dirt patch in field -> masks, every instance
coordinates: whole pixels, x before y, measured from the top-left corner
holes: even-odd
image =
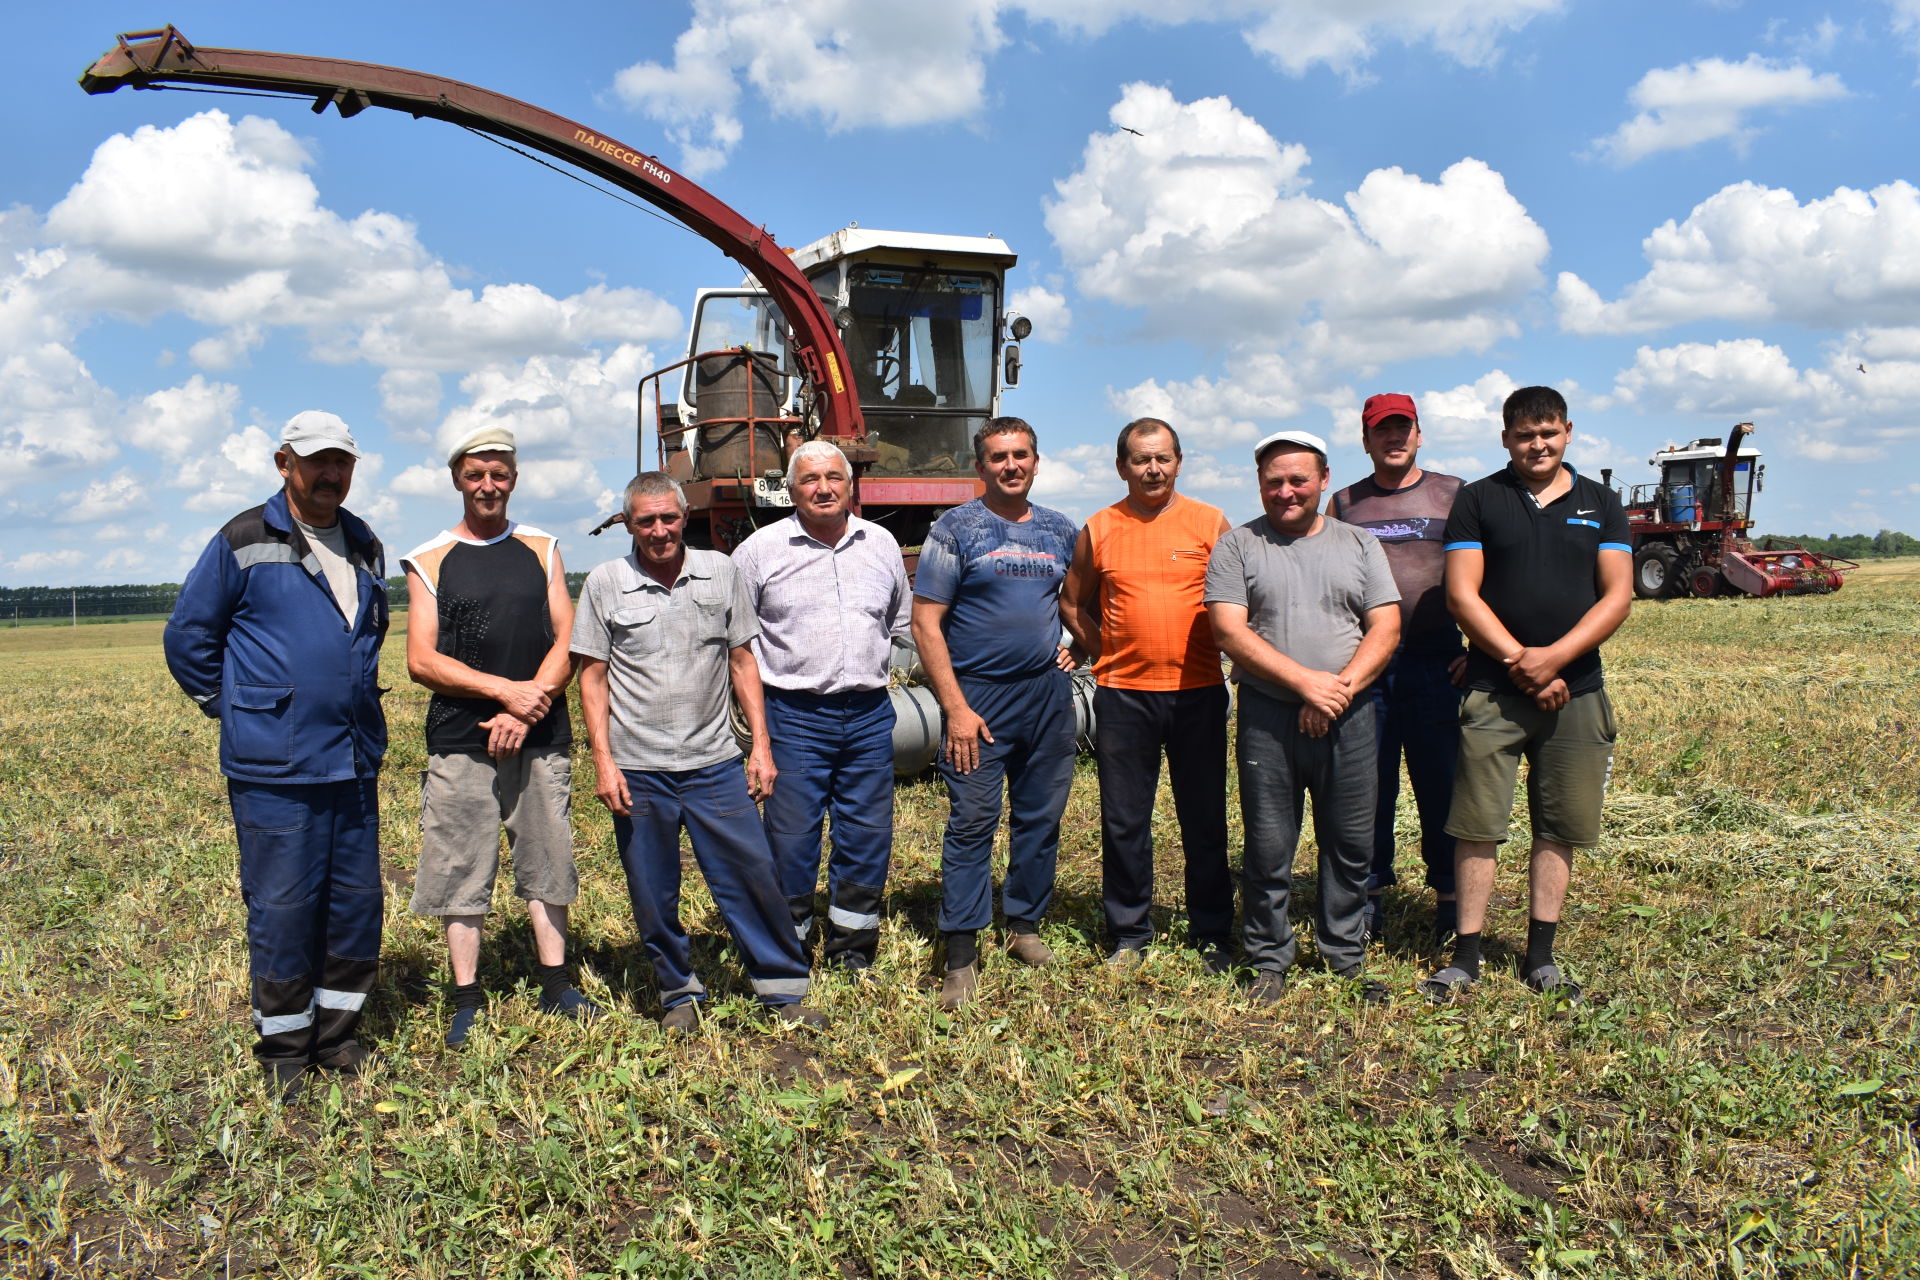
[[[1463,1148],[1473,1159],[1515,1193],[1534,1200],[1552,1202],[1557,1194],[1559,1183],[1532,1162],[1504,1146],[1476,1137],[1469,1137],[1463,1143]]]

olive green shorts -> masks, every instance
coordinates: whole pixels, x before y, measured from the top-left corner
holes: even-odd
[[[484,915],[489,911],[500,860],[500,834],[504,826],[513,861],[516,897],[556,906],[570,905],[578,895],[578,884],[570,822],[571,762],[568,746],[529,749],[495,760],[482,753],[433,753],[422,776],[422,844],[410,908],[417,914],[432,916]]]
[[[1508,839],[1518,765],[1524,756],[1529,765],[1527,784],[1533,837],[1580,848],[1598,844],[1604,795],[1609,781],[1617,724],[1604,688],[1578,696],[1554,713],[1540,709],[1530,696],[1514,692],[1469,691],[1460,710],[1461,731],[1451,809],[1444,830],[1459,840],[1502,842]]]

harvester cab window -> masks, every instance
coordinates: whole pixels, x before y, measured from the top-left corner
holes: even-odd
[[[772,355],[776,367],[784,373],[791,368],[786,339],[786,325],[778,307],[762,292],[746,290],[704,290],[698,298],[688,356],[744,347],[762,356]],[[699,380],[689,365],[683,376],[680,398],[683,420],[692,421],[697,409]],[[793,387],[792,377],[780,378],[780,403],[783,408],[790,403]]]
[[[987,275],[922,268],[857,265],[849,270],[848,304],[852,321],[844,333],[862,405],[918,409],[985,410],[991,402],[996,281]]]

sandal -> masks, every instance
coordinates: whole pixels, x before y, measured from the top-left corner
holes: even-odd
[[[1581,986],[1566,976],[1556,964],[1549,963],[1529,973],[1525,978],[1526,986],[1535,993],[1547,996],[1566,1005],[1579,1005],[1584,998]]]
[[[1450,965],[1441,969],[1418,985],[1418,991],[1435,1004],[1446,1004],[1469,992],[1476,983],[1475,979],[1459,966]]]

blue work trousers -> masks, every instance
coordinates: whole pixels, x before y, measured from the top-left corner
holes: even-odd
[[[766,687],[765,696],[770,747],[779,778],[764,805],[764,824],[797,935],[804,945],[813,920],[815,887],[820,873],[822,819],[830,820],[832,850],[828,865],[829,923],[824,951],[827,958],[873,961],[892,844],[894,774],[892,743],[895,715],[885,688],[825,695]]]
[[[1363,963],[1365,951],[1364,913],[1369,859],[1369,835],[1375,803],[1373,705],[1365,699],[1355,700],[1322,737],[1311,737],[1299,728],[1300,703],[1279,701],[1242,685],[1236,746],[1244,832],[1243,944],[1251,968],[1285,972],[1296,960],[1297,942],[1290,920],[1292,879],[1307,795],[1312,797],[1319,872],[1316,941],[1323,962],[1337,972]]]
[[[331,783],[286,785],[228,780],[239,851],[241,889],[247,912],[252,1017],[258,1036],[253,1052],[261,1062],[307,1063],[330,1056],[351,1040],[376,976],[382,933],[383,894],[379,863],[376,780],[367,778]]]
[[[680,920],[681,862],[679,836],[684,826],[700,871],[745,963],[754,993],[764,1004],[777,1005],[802,1001],[808,990],[808,966],[792,929],[758,811],[748,793],[743,768],[738,760],[685,771],[623,771],[630,797],[630,816],[613,815],[613,825],[637,928],[654,967],[663,1006],[669,1009],[707,994],[693,968],[689,940]]]
[[[938,926],[941,933],[978,932],[992,920],[992,851],[1005,791],[1010,831],[1008,865],[1001,896],[1005,919],[1038,922],[1048,909],[1055,884],[1060,819],[1069,797],[1076,757],[1070,676],[1054,667],[1034,676],[1008,680],[958,679],[968,706],[984,720],[995,741],[979,743],[979,761],[972,773],[959,774],[942,754],[937,767],[949,790],[950,812],[942,847],[942,903]]]
[[[1441,895],[1455,892],[1455,839],[1444,831],[1451,803],[1460,731],[1460,707],[1464,691],[1450,682],[1447,665],[1460,654],[1458,650],[1437,654],[1397,653],[1372,687],[1377,739],[1378,789],[1369,892],[1377,892],[1398,882],[1394,869],[1396,848],[1395,827],[1402,754],[1414,795],[1421,833],[1420,851],[1426,868],[1425,884]]]

